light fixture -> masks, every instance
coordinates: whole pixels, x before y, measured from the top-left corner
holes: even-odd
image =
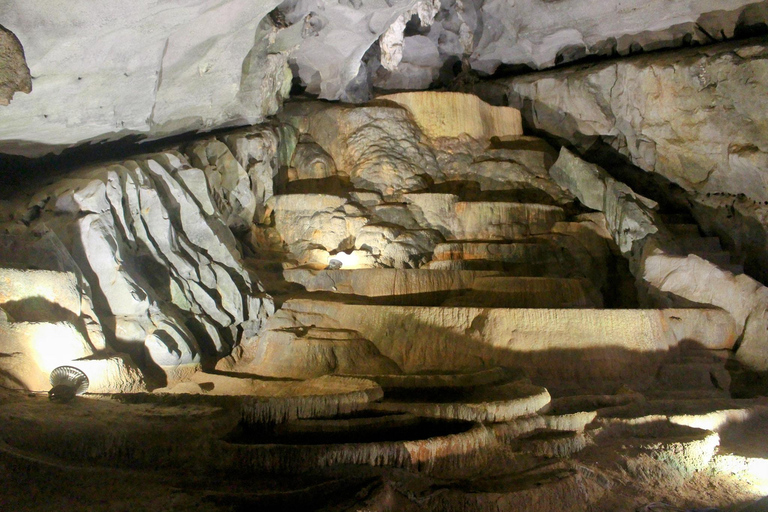
[[[86,392],[89,387],[89,380],[86,374],[79,369],[71,366],[59,366],[52,371],[50,375],[50,382],[53,387],[49,391],[49,399],[65,403],[71,401],[76,395],[80,395]]]

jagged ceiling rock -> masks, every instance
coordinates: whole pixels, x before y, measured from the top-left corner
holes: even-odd
[[[309,11],[318,13],[324,24],[315,37],[305,39],[293,55],[298,74],[308,91],[323,98],[356,101],[367,99],[370,85],[382,89],[424,89],[443,76],[453,77],[452,67],[461,62],[465,71],[473,70],[483,74],[493,74],[500,65],[523,65],[539,69],[591,55],[626,54],[695,42],[706,43],[732,37],[736,30],[766,22],[768,11],[764,3],[747,0],[674,2],[665,0],[618,2],[610,0],[465,0],[377,1],[335,2],[323,0],[286,0],[281,7],[287,9],[291,19],[297,20]]]
[[[286,0],[280,7],[288,23],[302,23],[307,31],[313,35],[304,39],[293,53],[292,60],[302,83],[306,85],[308,92],[326,99],[343,99],[349,101],[369,99],[368,71],[362,62],[365,54],[381,36],[385,36],[385,47],[392,50],[385,54],[385,62],[396,62],[403,52],[402,34],[410,15],[404,17],[407,12],[425,11],[421,4],[432,4],[432,1],[402,0]],[[387,32],[394,23],[395,29]],[[425,19],[430,15],[424,13]]]
[[[685,40],[706,43],[733,35],[737,26],[754,24],[765,20],[766,13],[765,6],[750,0],[670,2],[665,0],[618,2],[611,0],[520,0],[512,2],[504,0],[485,0],[476,8],[477,24],[474,47],[470,58],[471,68],[490,74],[501,64],[525,64],[537,69],[549,67],[559,62],[568,62],[587,55],[626,54],[640,50],[650,50],[679,45]],[[472,3],[456,0],[456,4],[466,6]]]
[[[291,87],[291,68],[308,92],[324,99],[358,102],[370,99],[373,86],[383,89],[420,89],[453,79],[459,63],[465,78],[470,70],[492,74],[501,64],[541,68],[593,54],[618,54],[731,37],[738,28],[764,23],[768,18],[765,2],[751,3],[747,0],[672,2],[664,0],[622,2],[580,0],[558,1],[530,0],[330,0],[204,0],[156,2],[141,0],[127,7],[76,0],[59,7],[46,0],[6,0],[1,23],[19,37],[30,70],[35,91],[19,96],[0,111],[0,152],[36,156],[80,143],[136,135],[155,138],[182,132],[258,122],[275,113]],[[1,84],[19,80],[3,78]]]
[[[285,54],[273,53],[267,48],[274,33],[272,23],[264,17],[278,4],[279,0],[205,0],[156,2],[145,0],[118,5],[77,0],[56,6],[45,0],[7,0],[3,5],[1,22],[20,39],[33,77],[34,92],[28,95],[17,95],[12,103],[0,111],[0,152],[34,156],[83,142],[140,134],[156,137],[186,131],[210,129],[226,125],[257,123],[278,110],[281,97],[286,96],[291,85]]]

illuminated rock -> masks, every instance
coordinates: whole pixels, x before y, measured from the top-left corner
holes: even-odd
[[[0,322],[0,352],[8,355],[0,359],[0,376],[3,386],[38,391],[47,391],[50,387],[49,374],[54,368],[67,364],[73,360],[91,356],[93,352],[93,348],[72,324],[65,322],[52,323],[32,322]]]
[[[288,178],[291,180],[314,179],[319,179],[329,177],[336,175],[336,167],[332,157],[327,153],[316,143],[310,141],[297,144],[291,163],[292,167],[288,172]]]
[[[326,106],[308,115],[306,131],[333,159],[340,175],[347,176],[357,189],[378,191],[384,195],[391,195],[399,192],[425,189],[432,178],[439,174],[434,155],[427,145],[423,134],[410,118],[406,110],[399,107],[373,106],[356,107],[342,106]]]
[[[387,374],[400,373],[400,368],[391,360],[383,356],[370,341],[366,340],[357,332],[343,329],[307,328],[267,330],[259,336],[255,350],[247,355],[250,361],[247,365],[238,365],[237,370],[262,376],[288,378],[309,379],[331,374],[350,375]]]
[[[133,393],[146,392],[147,388],[143,374],[130,357],[123,355],[115,355],[108,357],[92,357],[70,362],[69,365],[78,368],[88,376],[89,382],[88,393]]]
[[[583,279],[561,279],[505,276],[501,271],[434,270],[426,271],[377,268],[351,271],[334,270],[293,269],[282,271],[286,280],[302,285],[309,291],[325,291],[337,294],[394,299],[399,297],[414,305],[478,306],[523,307],[531,308],[548,307],[600,307],[603,301],[589,282]]]
[[[408,230],[392,224],[368,224],[359,231],[355,240],[355,247],[369,252],[377,259],[377,266],[400,268],[418,268],[428,261],[436,245],[444,239],[438,231],[432,229],[414,230]]]
[[[0,272],[0,306],[4,306],[14,317],[20,320],[38,322],[57,320],[63,321],[78,319],[81,315],[81,296],[77,276],[73,273],[42,270],[27,270],[3,268]]]
[[[308,300],[289,300],[268,322],[269,330],[312,326],[356,330],[408,373],[432,370],[455,371],[475,369],[482,365],[512,366],[525,368],[533,380],[549,388],[575,382],[587,389],[615,389],[619,382],[647,386],[652,383],[661,360],[683,341],[712,349],[732,349],[738,335],[737,327],[728,312],[716,309],[619,310],[573,309],[488,309],[468,307],[418,307],[357,305]],[[246,353],[254,350],[255,346],[251,342],[244,347]]]
[[[456,137],[465,134],[476,139],[489,139],[493,136],[503,138],[513,136],[519,136],[523,134],[520,111],[509,107],[491,106],[474,95],[463,93],[422,91],[381,96],[376,99],[395,102],[407,109],[423,133],[431,138]]]
[[[315,263],[309,250],[319,248],[329,251],[345,250],[354,247],[354,238],[368,220],[363,210],[340,197],[321,194],[292,194],[275,196],[268,203],[274,214],[276,228],[287,245],[290,252],[294,254],[300,263]]]
[[[487,201],[469,202],[461,201],[459,197],[451,194],[421,193],[404,195],[404,199],[414,216],[426,225],[441,232],[447,240],[501,240],[548,232],[555,223],[565,219],[563,210],[556,206],[506,202],[493,202]]]
[[[547,390],[539,386],[535,386],[523,379],[514,382],[466,390],[453,396],[449,393],[443,392],[443,397],[432,395],[429,400],[419,399],[418,389],[411,390],[412,402],[407,397],[400,401],[390,401],[372,405],[375,410],[408,412],[418,416],[484,422],[488,423],[509,421],[518,417],[536,414],[550,403],[550,396]]]
[[[95,310],[122,350],[132,351],[135,356],[147,351],[162,366],[198,364],[202,353],[211,355],[227,353],[242,335],[248,336],[258,331],[271,305],[243,268],[233,234],[223,221],[233,215],[230,208],[214,198],[225,199],[221,181],[210,177],[222,175],[216,168],[196,172],[181,153],[168,152],[134,160],[82,170],[40,192],[37,197],[48,205],[37,221],[43,223],[58,234],[96,293]],[[216,166],[243,170],[226,147],[222,144],[211,146],[223,152],[208,155]],[[252,197],[248,215],[254,215],[252,192],[248,185],[237,190]],[[242,172],[238,176],[248,182],[249,176]],[[184,323],[185,315],[192,321]]]

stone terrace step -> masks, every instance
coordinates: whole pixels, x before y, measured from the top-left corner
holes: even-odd
[[[551,247],[547,244],[533,240],[527,241],[507,242],[481,241],[469,242],[453,242],[436,244],[433,255],[433,261],[460,260],[476,260],[503,261],[513,263],[525,263],[538,261],[550,251]]]
[[[574,255],[551,241],[539,238],[522,240],[511,242],[485,241],[462,241],[437,244],[434,250],[433,260],[424,267],[433,270],[494,270],[517,276],[560,277],[579,275],[580,268],[575,268],[577,261],[584,257],[584,254]]]
[[[556,278],[542,277],[499,277],[497,278],[482,278],[475,281],[471,291],[451,298],[444,302],[444,306],[503,307],[508,308],[599,308],[603,306],[602,296],[587,279]]]
[[[424,307],[355,305],[311,300],[289,300],[268,322],[266,330],[313,326],[353,329],[375,345],[383,355],[394,360],[406,374],[430,371],[464,371],[492,366],[522,367],[533,381],[553,389],[575,383],[592,392],[613,392],[622,383],[639,388],[652,385],[660,364],[671,357],[670,349],[684,341],[713,349],[731,348],[737,336],[736,327],[730,315],[720,310],[697,309],[636,310],[559,309],[489,309],[466,307]]]
[[[602,307],[602,298],[589,281],[582,279],[523,277],[509,276],[499,272],[489,271],[390,269],[328,270],[291,269],[283,272],[286,281],[300,285],[310,292],[330,292],[335,294],[377,298],[381,297],[400,298],[403,305],[475,305],[489,307]]]
[[[403,198],[411,212],[423,226],[429,226],[439,231],[449,240],[498,240],[519,238],[525,236],[549,232],[554,224],[565,219],[565,213],[561,207],[532,203],[494,202],[487,201],[471,202],[460,201],[458,197],[451,194],[421,193],[419,194],[405,194]]]
[[[509,421],[515,418],[535,414],[550,402],[550,395],[545,388],[534,385],[524,379],[518,381],[499,385],[477,388],[446,400],[440,400],[432,396],[420,400],[416,389],[411,394],[411,398],[403,400],[387,400],[385,394],[385,401],[370,405],[373,410],[392,412],[407,412],[418,416],[469,421],[492,422],[500,422]]]

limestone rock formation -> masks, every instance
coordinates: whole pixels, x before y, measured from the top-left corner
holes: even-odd
[[[253,222],[256,209],[256,198],[251,188],[251,178],[229,149],[224,143],[214,139],[214,140],[193,143],[187,150],[190,155],[190,162],[195,168],[204,170],[205,176],[205,184],[209,184],[209,188],[212,192],[214,202],[223,219],[230,229],[237,231],[247,231]]]
[[[268,325],[266,330],[260,337],[255,351],[249,354],[251,361],[246,365],[241,364],[237,366],[238,371],[244,371],[262,376],[301,379],[309,379],[333,374],[350,375],[396,374],[402,371],[391,359],[384,357],[370,341],[365,339],[358,332],[342,329],[331,329],[315,327],[291,329],[270,329]]]
[[[768,254],[766,243],[768,200],[764,178],[768,127],[764,106],[766,47],[760,40],[747,43],[731,43],[671,53],[650,55],[559,71],[519,77],[499,83],[511,105],[521,108],[526,119],[532,126],[567,140],[583,150],[599,138],[630,159],[636,166],[680,186],[689,194],[693,211],[700,223],[721,236],[738,255],[746,259],[747,269],[764,282],[766,275],[762,262]]]
[[[734,319],[741,342],[736,353],[740,361],[757,370],[764,371],[768,368],[768,348],[764,334],[768,327],[768,288],[746,275],[736,275],[688,251],[686,247],[675,240],[653,209],[657,206],[655,202],[637,194],[626,185],[613,179],[600,167],[583,161],[564,147],[557,162],[549,170],[556,181],[569,190],[587,206],[604,212],[608,227],[619,247],[629,260],[631,269],[643,290],[653,300],[672,305],[683,299],[694,303],[716,306],[730,313]]]
[[[297,144],[293,157],[289,171],[288,180],[319,179],[335,176],[337,171],[334,160],[317,144],[311,141],[304,141]]]
[[[310,92],[326,99],[341,99],[345,101],[366,101],[372,85],[381,89],[425,89],[446,74],[446,70],[459,65],[466,69],[485,74],[493,73],[502,65],[523,65],[540,69],[592,55],[625,55],[638,51],[680,46],[691,42],[704,43],[731,37],[734,33],[765,22],[768,17],[764,5],[748,0],[735,0],[724,4],[707,0],[671,4],[662,0],[618,4],[607,0],[596,2],[577,0],[566,3],[529,0],[510,2],[487,0],[472,3],[461,0],[382,2],[343,2],[330,4],[315,1],[291,2],[281,6],[291,23],[301,23],[308,13],[315,13],[316,36],[303,40],[293,54],[300,79]]]
[[[472,82],[472,73],[491,74],[504,64],[545,68],[591,55],[622,54],[734,37],[766,22],[766,6],[752,0],[669,2],[663,0],[626,2],[571,0],[567,3],[523,0],[512,3],[495,0],[386,0],[298,1],[196,0],[192,3],[173,0],[160,6],[147,0],[132,4],[130,9],[107,4],[93,8],[89,0],[78,0],[63,7],[41,0],[12,0],[5,6],[3,24],[20,39],[35,84],[33,93],[18,97],[0,113],[0,152],[35,156],[80,143],[136,135],[153,137],[255,123],[274,113],[290,91],[292,74],[306,91],[323,99],[363,102],[371,98],[372,87],[386,90],[423,89],[440,82]]]
[[[741,340],[736,353],[738,359],[750,367],[762,371],[768,370],[768,350],[765,334],[768,329],[768,288],[746,275],[735,275],[694,254],[690,254],[685,257],[670,255],[657,248],[649,250],[650,255],[645,259],[642,278],[656,287],[661,296],[661,302],[670,298],[663,295],[669,293],[673,297],[681,297],[691,301],[720,307],[732,315],[741,331]]]
[[[564,188],[570,190],[585,206],[602,212],[606,215],[607,224],[619,248],[626,254],[631,254],[634,244],[659,230],[655,227],[651,211],[658,207],[657,203],[636,193],[626,185],[610,177],[604,170],[577,157],[566,148],[562,148],[558,159],[549,171],[554,180]]]
[[[492,240],[511,239],[527,235],[546,233],[558,221],[564,219],[563,210],[556,206],[526,203],[462,201],[457,196],[448,194],[421,193],[404,195],[405,200],[416,218],[439,231],[449,240]],[[513,219],[521,219],[518,223]]]
[[[346,106],[333,106],[318,111],[307,119],[309,135],[333,158],[339,173],[349,177],[350,181],[358,188],[377,191],[385,195],[390,195],[397,191],[417,190],[426,188],[429,179],[438,175],[437,166],[434,155],[427,145],[422,133],[409,117],[406,110],[398,107],[372,106],[357,108]]]
[[[408,110],[423,133],[432,138],[447,137],[457,137],[464,134],[475,139],[488,140],[492,137],[500,137],[519,136],[523,134],[519,111],[508,107],[495,107],[487,104],[474,95],[463,93],[423,92],[400,93],[378,97],[377,99],[395,102]]]
[[[260,122],[277,111],[281,100],[290,90],[290,75],[286,54],[269,48],[269,43],[276,30],[265,15],[280,3],[276,0],[255,3],[243,0],[152,3],[143,1],[127,7],[102,4],[96,6],[86,0],[69,3],[61,9],[45,1],[12,1],[3,6],[3,24],[17,35],[24,46],[24,53],[34,79],[34,93],[17,97],[0,113],[0,151],[19,154],[38,155],[82,142],[139,134],[156,137],[184,131],[203,130],[226,125]]]
[[[708,236],[687,214],[670,212],[598,166],[580,159],[577,148],[556,150],[542,139],[508,132],[482,116],[499,111],[466,96],[431,94],[406,96],[436,107],[476,104],[460,114],[436,112],[449,128],[435,136],[420,109],[381,100],[359,107],[301,100],[266,125],[216,132],[150,153],[63,171],[51,180],[9,193],[0,210],[0,465],[21,471],[0,472],[10,509],[25,509],[30,485],[38,486],[46,507],[62,498],[40,483],[68,471],[78,487],[80,508],[147,508],[146,501],[188,509],[275,508],[308,509],[322,502],[334,510],[642,510],[650,498],[696,507],[695,494],[718,506],[753,497],[741,484],[765,482],[766,400],[730,398],[764,392],[755,370],[767,369],[768,292],[734,262],[717,237]],[[438,2],[340,1],[302,18],[295,15],[316,4],[311,0],[269,12],[272,51],[286,51],[320,35],[334,10],[399,13],[381,44],[393,79],[403,64],[416,65],[407,49],[415,31],[427,40],[424,24],[441,22]],[[65,406],[33,397],[46,389],[52,367],[73,366],[88,376],[91,391]],[[469,17],[480,1],[461,11]],[[259,61],[253,53],[245,68]]]
[[[224,222],[229,220],[235,229],[245,222],[243,215],[252,222],[256,202],[248,175],[224,145],[215,141],[191,148],[194,161],[203,150],[205,170],[194,168],[182,154],[172,151],[83,170],[39,192],[15,213],[15,219],[27,219],[31,230],[44,226],[58,234],[86,280],[94,290],[95,312],[107,329],[113,347],[128,351],[136,357],[147,357],[156,364],[170,369],[199,364],[202,355],[219,356],[228,353],[241,337],[256,333],[272,309],[271,300],[265,296],[242,266],[236,241],[231,230]],[[23,225],[15,224],[14,230],[23,230]]]
[[[275,227],[293,255],[297,258],[300,264],[317,264],[325,267],[328,263],[330,252],[344,251],[353,247],[355,238],[360,229],[366,224],[368,219],[363,210],[339,197],[319,194],[292,194],[272,197],[269,204],[274,216]]]
[[[281,157],[280,148],[287,146],[287,136],[282,137],[278,130],[267,125],[260,125],[227,133],[220,138],[227,146],[250,180],[250,186],[246,185],[253,195],[254,199],[255,216],[251,219],[241,216],[249,227],[252,219],[259,222],[264,221],[266,212],[266,203],[274,193],[274,182],[281,164],[286,157]],[[220,196],[223,191],[214,189],[214,197]],[[251,202],[249,198],[245,197],[245,205]],[[205,202],[203,193],[200,193],[201,201]],[[240,182],[240,170],[238,169],[238,185]],[[237,202],[229,207],[238,208]],[[213,159],[213,163],[217,166],[217,159]]]
[[[0,363],[2,383],[5,387],[43,391],[50,389],[49,374],[56,367],[93,354],[93,349],[74,325],[67,322],[0,322],[0,351],[6,355]]]
[[[24,51],[22,46],[17,37],[7,29],[0,25],[0,106],[8,105],[16,92],[31,93],[32,87],[30,72],[24,57]]]
[[[358,331],[384,355],[392,360],[406,373],[463,371],[498,365],[524,368],[537,381],[552,389],[574,381],[591,390],[615,389],[620,382],[642,387],[650,386],[665,354],[685,342],[694,342],[709,349],[727,349],[732,347],[737,338],[737,325],[728,313],[718,309],[622,310],[567,309],[519,309],[464,307],[423,307],[359,305],[325,301],[295,299],[288,302],[269,320],[270,329],[293,329],[310,326]],[[252,341],[244,346],[246,361],[253,356],[258,345]]]

